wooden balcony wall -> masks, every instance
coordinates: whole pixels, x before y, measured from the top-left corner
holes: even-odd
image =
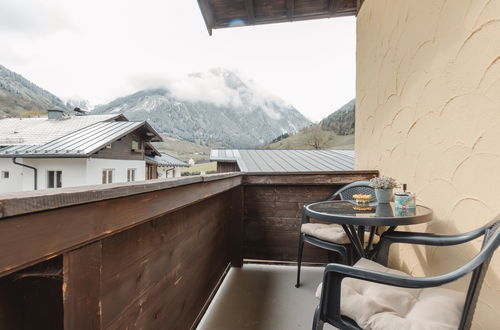
[[[325,174],[321,173],[316,174],[312,173],[275,175],[249,175],[244,178],[244,204],[242,221],[243,231],[242,243],[243,255],[245,259],[269,260],[274,261],[296,261],[298,238],[303,205],[316,201],[324,200],[343,186],[354,181],[370,179],[379,172],[371,171],[348,171]],[[303,253],[304,262],[322,263],[328,261],[326,251],[306,244]]]
[[[93,187],[82,187],[2,196],[0,203],[0,329],[26,329],[35,324],[37,329],[104,329],[143,328],[188,329],[196,323],[209,299],[229,265],[240,266],[243,258],[278,261],[291,261],[295,258],[301,207],[305,203],[324,198],[345,183],[373,176],[377,172],[346,172],[326,174],[268,175],[219,174],[210,176]],[[326,261],[324,251],[306,248],[305,255],[307,261],[322,262]]]

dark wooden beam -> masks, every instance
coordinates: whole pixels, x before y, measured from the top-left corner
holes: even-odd
[[[211,37],[212,33],[212,29],[214,26],[215,19],[214,18],[214,14],[211,5],[210,5],[208,0],[198,0],[198,4],[202,13],[207,29],[208,32]]]
[[[299,16],[295,15],[293,19],[294,22],[301,21],[311,20],[316,19],[322,19],[334,17],[356,16],[357,12],[356,7],[351,10],[345,11],[335,13],[335,15],[331,15],[326,11],[322,14],[318,14],[313,16],[307,15]],[[259,17],[259,18],[255,23],[255,25],[275,24],[279,23],[290,22],[288,17],[276,19],[274,18],[264,18]],[[224,28],[231,28],[228,22],[223,24],[218,24],[215,28],[219,29]]]
[[[55,191],[51,189],[45,190],[20,192],[19,193],[0,194],[0,221],[4,218],[30,213],[74,205],[100,201],[139,194],[193,184],[218,180],[237,176],[241,176],[241,173],[226,173],[201,176],[196,176],[171,179],[161,179],[104,185],[87,186],[58,189]]]
[[[294,12],[295,6],[294,0],[287,0],[286,5],[287,3],[287,16],[290,21],[293,21],[294,16]]]
[[[64,329],[73,329],[78,330],[95,329],[97,330],[102,328],[101,280],[102,262],[102,244],[100,240],[98,242],[88,245],[76,250],[65,253],[63,257],[63,293],[64,315]]]
[[[244,176],[243,184],[248,185],[344,185],[355,181],[366,180],[378,175],[378,171],[344,171],[342,172],[316,173],[302,173],[283,175],[285,174],[275,174],[271,173],[265,174],[248,174]]]
[[[245,4],[248,20],[248,25],[254,25],[255,23],[255,12],[253,4],[253,0],[245,0]]]

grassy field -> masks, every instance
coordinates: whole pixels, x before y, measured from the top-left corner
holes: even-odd
[[[272,149],[315,149],[310,142],[313,139],[311,131],[305,129],[287,138],[277,142],[268,145],[267,148]],[[320,133],[321,137],[320,149],[354,149],[354,135],[346,135],[344,136],[338,135],[331,131],[326,131],[324,130]]]
[[[180,140],[162,134],[162,138],[164,139],[164,142],[160,142],[154,143],[155,147],[159,150],[184,161],[187,161],[191,158],[196,161],[209,159],[211,149],[217,146],[204,146],[194,143],[188,141]]]
[[[210,162],[208,163],[196,164],[190,167],[184,168],[183,167],[182,173],[189,172],[189,173],[198,172],[203,172],[216,171],[217,167],[216,162]]]

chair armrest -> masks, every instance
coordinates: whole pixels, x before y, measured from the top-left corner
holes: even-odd
[[[412,232],[403,232],[395,231],[393,232],[389,232],[383,233],[381,237],[381,241],[386,241],[386,244],[399,243],[404,243],[424,245],[443,246],[455,245],[465,243],[474,239],[482,235],[483,231],[464,233],[466,234],[446,235],[439,235],[430,233]]]
[[[338,264],[329,264],[325,269],[324,276],[324,280],[327,281],[327,278],[337,278],[341,280],[347,277],[383,284],[408,288],[423,288],[440,286],[456,280],[461,277],[466,275],[467,271],[460,271],[462,267],[452,272],[446,274],[430,277],[417,277],[405,276],[370,270],[362,268]]]
[[[430,233],[414,232],[402,232],[396,231],[383,233],[378,244],[377,251],[377,262],[387,265],[390,246],[395,243],[416,244],[420,245],[441,246],[448,246],[462,244],[479,237],[484,234],[484,229],[482,228],[467,233],[450,235],[439,235]]]

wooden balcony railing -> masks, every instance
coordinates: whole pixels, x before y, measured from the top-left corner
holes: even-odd
[[[202,315],[211,296],[230,265],[241,266],[244,258],[268,261],[294,261],[302,204],[325,198],[343,184],[377,175],[376,171],[357,171],[352,172],[252,175],[237,173],[112,185],[72,188],[0,196],[0,329],[122,329],[126,328],[165,329],[188,329],[194,327]],[[325,251],[308,246],[304,251],[304,261],[326,262]]]

